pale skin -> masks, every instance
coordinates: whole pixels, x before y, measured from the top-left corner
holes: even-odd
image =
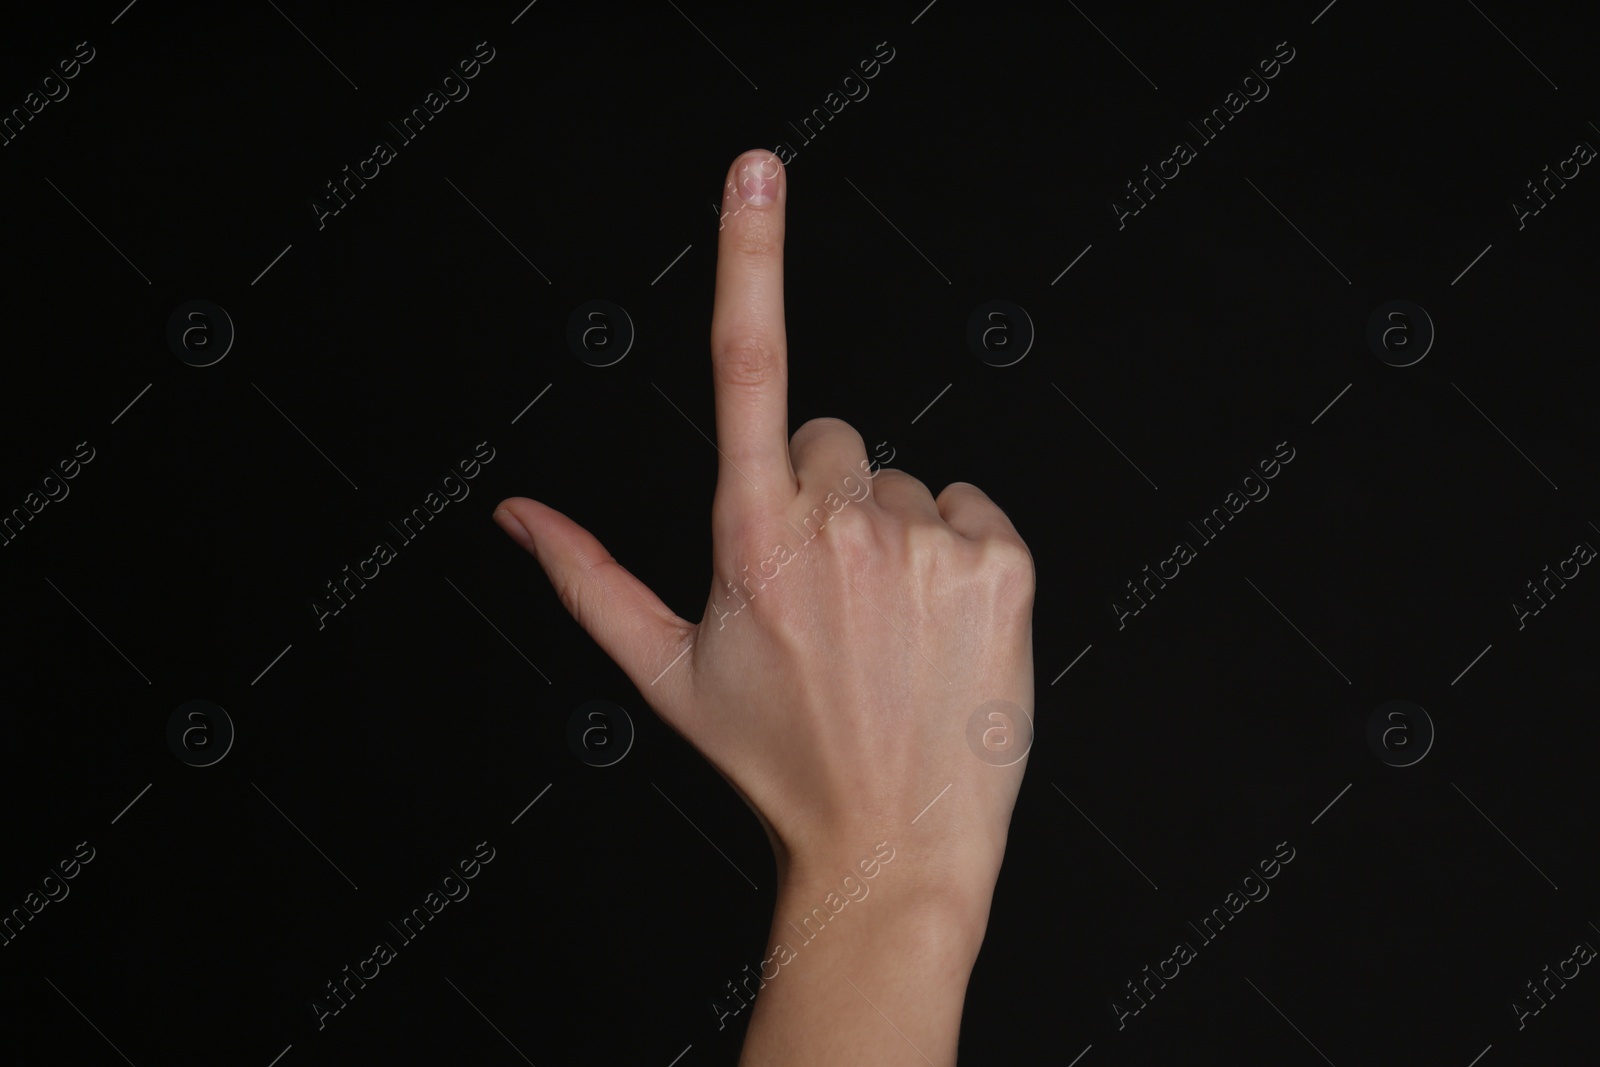
[[[917,478],[893,469],[868,477],[862,435],[840,419],[814,418],[789,436],[783,275],[787,174],[773,153],[755,149],[734,160],[725,183],[710,344],[720,467],[711,511],[714,581],[701,622],[680,618],[580,525],[546,505],[520,496],[500,502],[494,520],[538,559],[565,608],[623,670],[660,717],[704,754],[755,812],[772,843],[780,887],[768,946],[793,945],[793,959],[764,964],[768,981],[750,1008],[741,1065],[954,1064],[966,985],[981,945],[1026,757],[1006,767],[979,758],[967,741],[973,710],[1000,699],[1033,716],[1032,611],[1036,579],[1031,554],[1008,517],[977,486],[953,482],[936,497]],[[838,910],[809,944],[796,931],[800,921],[839,889],[846,874],[871,891]],[[868,882],[859,866],[882,841],[894,852]],[[777,568],[770,561],[781,542],[799,550]],[[731,581],[748,602],[735,616]]]

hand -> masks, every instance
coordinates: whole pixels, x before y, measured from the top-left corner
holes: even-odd
[[[772,842],[782,883],[833,885],[885,839],[897,852],[896,876],[920,895],[977,914],[980,939],[1025,761],[1002,767],[979,758],[968,744],[968,722],[981,704],[1002,699],[1024,712],[1008,741],[1020,753],[1031,741],[1033,560],[1005,513],[972,484],[952,483],[936,498],[913,476],[884,468],[872,476],[861,434],[838,419],[812,419],[789,438],[782,261],[787,180],[773,154],[757,150],[735,160],[725,187],[711,341],[719,470],[712,511],[714,581],[702,620],[682,619],[608,553],[594,536],[564,515],[529,498],[507,498],[494,513],[497,523],[538,558],[566,609],[619,665],[658,714],[709,759],[759,816]]]

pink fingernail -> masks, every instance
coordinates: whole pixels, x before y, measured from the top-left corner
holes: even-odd
[[[738,193],[747,204],[756,207],[769,205],[775,201],[778,189],[778,177],[781,172],[781,167],[776,158],[770,154],[757,154],[749,157],[737,168],[735,183]]]

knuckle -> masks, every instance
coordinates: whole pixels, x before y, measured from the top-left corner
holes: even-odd
[[[776,347],[767,337],[755,332],[742,332],[719,341],[715,373],[721,380],[729,384],[752,387],[768,385],[775,377],[778,366],[778,355]]]
[[[891,468],[885,468],[879,471],[879,477],[886,475],[893,481],[901,482],[905,489],[920,496],[925,496],[932,500],[932,495],[927,486],[922,480],[902,470]]]
[[[942,503],[966,496],[972,496],[982,499],[986,499],[986,495],[973,483],[961,481],[948,483],[939,495],[938,500]]]
[[[948,528],[929,522],[915,522],[907,525],[904,530],[903,538],[914,573],[931,573],[943,562],[953,546]]]
[[[561,579],[555,586],[559,601],[565,610],[576,620],[581,621],[582,617],[581,612],[583,580],[578,576],[569,574]]]
[[[578,623],[587,630],[591,624],[598,616],[594,609],[602,606],[595,602],[602,599],[604,594],[597,596],[598,590],[604,587],[603,578],[611,577],[607,572],[621,567],[612,556],[605,554],[600,558],[575,567],[567,568],[554,583],[560,603]]]
[[[1002,597],[1029,600],[1033,597],[1036,584],[1036,569],[1031,553],[1022,541],[1007,538],[990,540],[983,547],[982,571],[992,586]]]
[[[837,441],[837,443],[847,445],[853,442],[865,451],[864,440],[859,432],[850,423],[835,417],[816,417],[809,420],[800,427],[791,438],[792,442],[804,442],[812,439]]]
[[[842,560],[850,574],[859,574],[870,570],[878,557],[876,532],[870,515],[858,508],[845,507],[828,519],[827,532],[834,550]]]

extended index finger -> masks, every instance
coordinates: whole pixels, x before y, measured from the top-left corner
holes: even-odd
[[[787,355],[784,314],[782,259],[785,230],[786,179],[779,159],[767,150],[742,153],[730,167],[724,187],[711,341],[718,446],[721,457],[717,489],[735,500],[767,505],[788,504],[797,490],[788,450],[787,409]]]

